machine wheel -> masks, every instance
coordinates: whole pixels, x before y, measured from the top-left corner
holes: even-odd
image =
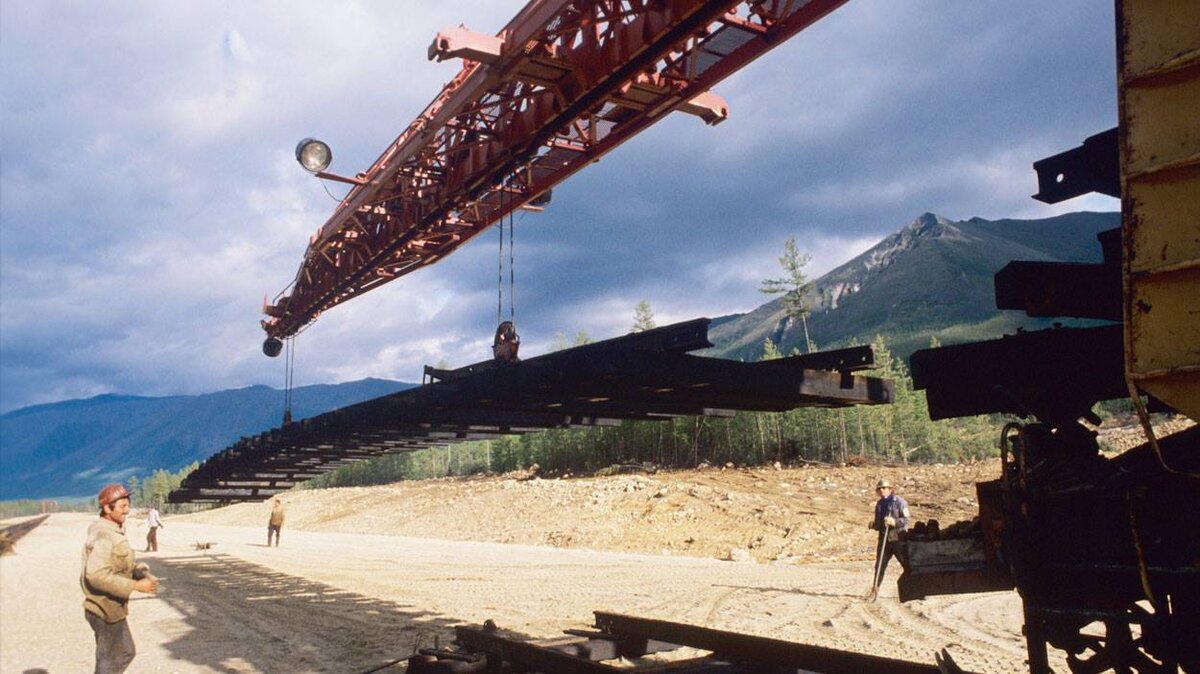
[[[1130,606],[1126,612],[1113,612],[1100,619],[1091,619],[1095,616],[1064,614],[1042,615],[1041,625],[1043,633],[1029,632],[1031,660],[1035,651],[1044,651],[1046,641],[1034,645],[1032,640],[1044,635],[1051,646],[1067,651],[1068,668],[1074,674],[1097,674],[1101,672],[1116,672],[1120,674],[1145,674],[1167,672],[1195,673],[1200,662],[1200,648],[1194,637],[1195,620],[1182,617],[1178,612],[1180,607],[1176,605],[1175,612],[1153,612],[1143,601]]]

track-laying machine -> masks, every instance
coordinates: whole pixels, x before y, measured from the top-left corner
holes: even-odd
[[[1092,265],[1013,261],[995,276],[997,308],[1026,311],[1030,316],[1095,318],[1097,325],[1020,333],[993,341],[918,351],[911,362],[915,386],[925,390],[933,419],[996,412],[1023,418],[1002,428],[1000,478],[977,486],[980,513],[976,522],[942,533],[933,525],[915,529],[906,543],[900,599],[1014,587],[1023,599],[1030,672],[1050,672],[1047,645],[1065,651],[1071,672],[1200,671],[1200,426],[1156,438],[1149,415],[1158,410],[1200,420],[1200,4],[1192,1],[1118,0],[1117,7],[1119,126],[1084,140],[1081,146],[1035,163],[1040,189],[1034,197],[1052,203],[1093,191],[1121,198],[1122,227],[1098,236],[1104,263]],[[1148,442],[1116,456],[1105,456],[1098,446],[1093,405],[1119,397],[1133,400]]]

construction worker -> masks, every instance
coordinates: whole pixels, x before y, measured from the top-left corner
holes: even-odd
[[[865,598],[870,601],[875,601],[889,561],[895,554],[895,545],[899,538],[899,532],[907,530],[910,516],[908,504],[903,498],[895,494],[891,482],[886,479],[881,479],[877,482],[876,491],[879,497],[875,507],[874,516],[868,527],[878,531],[873,583]]]
[[[268,541],[267,546],[270,547],[272,542],[272,535],[274,538],[274,543],[277,548],[279,543],[281,529],[284,523],[285,515],[283,507],[280,499],[277,496],[274,500],[272,511],[269,518],[268,527]]]
[[[147,516],[147,525],[148,527],[146,552],[158,552],[157,530],[164,527],[159,511],[154,504],[151,504]]]
[[[129,598],[134,591],[150,594],[157,592],[158,582],[145,564],[136,564],[133,550],[126,536],[124,526],[131,507],[129,492],[121,484],[108,484],[98,494],[99,518],[89,527],[82,554],[81,586],[84,594],[85,618],[94,632],[96,644],[95,674],[119,674],[125,671],[135,656],[135,647],[127,622]]]

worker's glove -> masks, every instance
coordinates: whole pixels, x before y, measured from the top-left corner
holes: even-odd
[[[884,524],[889,527],[896,527],[896,519],[891,516],[886,516],[884,519]]]

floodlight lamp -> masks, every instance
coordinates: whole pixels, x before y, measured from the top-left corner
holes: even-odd
[[[322,172],[330,165],[332,158],[332,152],[327,144],[319,140],[311,138],[305,138],[299,142],[296,148],[296,159],[305,170],[315,174]]]

